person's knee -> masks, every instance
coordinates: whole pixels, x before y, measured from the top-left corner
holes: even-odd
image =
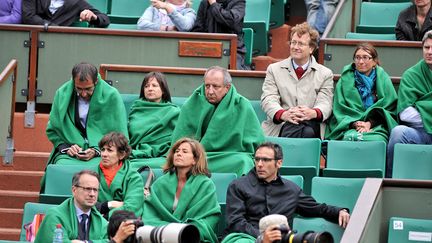
[[[308,126],[305,126],[303,130],[303,136],[301,137],[306,138],[315,138],[317,137],[313,128]]]
[[[405,143],[412,133],[412,128],[402,125],[398,125],[392,129],[390,137],[390,141],[393,143]]]

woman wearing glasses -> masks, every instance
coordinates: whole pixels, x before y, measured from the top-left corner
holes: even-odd
[[[396,109],[397,95],[391,80],[389,76],[379,64],[378,55],[376,50],[370,43],[360,43],[355,50],[353,57],[354,63],[345,66],[335,89],[333,107],[333,115],[330,120],[326,129],[326,138],[333,140],[351,140],[355,141],[360,140],[377,140],[388,141],[389,131],[398,124],[395,119]]]
[[[108,219],[115,210],[127,210],[132,211],[139,215],[142,213],[142,206],[144,198],[143,183],[141,177],[136,170],[130,168],[130,162],[126,159],[130,156],[131,149],[125,136],[121,133],[115,132],[107,133],[100,141],[99,146],[101,153],[101,160],[97,170],[97,172],[100,176],[100,188],[97,207],[101,213]]]
[[[171,144],[171,136],[177,121],[180,111],[179,107],[171,103],[171,96],[165,76],[159,72],[150,72],[145,77],[141,85],[140,98],[133,103],[129,117],[128,130],[129,130],[130,144],[132,148],[132,158],[131,162],[135,164],[144,164],[154,168],[160,168],[166,159],[165,156],[168,151]]]
[[[163,168],[165,174],[156,180],[151,187],[150,194],[145,200],[142,218],[145,225],[158,226],[170,223],[186,223],[195,225],[200,232],[201,242],[218,242],[215,231],[221,212],[216,196],[216,189],[214,184],[209,177],[210,175],[207,164],[206,154],[203,147],[198,141],[187,138],[182,138],[175,143],[170,150],[165,164]]]

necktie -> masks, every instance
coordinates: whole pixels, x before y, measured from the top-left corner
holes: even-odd
[[[86,228],[86,223],[88,216],[87,214],[81,214],[81,218],[82,218],[80,223],[79,224],[80,231],[82,232],[81,237],[83,239],[78,239],[81,240],[88,240],[86,239],[87,235]]]
[[[296,74],[299,80],[301,78],[305,71],[305,70],[300,66],[296,68],[295,71]]]

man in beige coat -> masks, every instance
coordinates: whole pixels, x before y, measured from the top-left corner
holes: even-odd
[[[318,64],[312,54],[316,50],[319,35],[317,31],[311,27],[306,23],[296,25],[291,31],[290,57],[282,61],[270,65],[267,69],[266,77],[262,87],[263,93],[261,97],[261,106],[268,116],[268,120],[264,121],[262,125],[264,132],[267,136],[294,137],[306,138],[309,137],[320,137],[320,124],[328,118],[331,114],[334,88],[332,71],[322,65]]]

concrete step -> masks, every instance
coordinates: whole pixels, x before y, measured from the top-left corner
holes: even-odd
[[[45,172],[39,171],[20,171],[4,170],[0,170],[0,190],[23,191],[23,190],[32,192],[36,192],[40,191],[40,180],[44,173]]]
[[[22,209],[1,208],[0,209],[0,228],[19,229],[21,228],[22,222],[23,209]]]
[[[0,170],[4,170],[27,171],[44,171],[50,153],[46,152],[41,152],[21,151],[15,151],[14,156],[12,164],[8,165],[1,164],[0,169]]]
[[[0,239],[3,240],[17,241],[19,240],[20,230],[21,232],[20,228],[0,228]],[[21,228],[21,225],[20,226]]]
[[[52,149],[52,144],[48,139],[46,135],[46,128],[49,118],[49,114],[35,114],[35,123],[33,128],[29,128],[25,127],[25,120],[24,113],[20,112],[15,112],[14,117],[14,130],[13,128],[14,145],[15,149],[21,151],[47,152],[50,152]]]
[[[26,202],[38,202],[39,198],[39,192],[18,191],[0,190],[0,205],[4,208],[6,208],[23,209]]]

